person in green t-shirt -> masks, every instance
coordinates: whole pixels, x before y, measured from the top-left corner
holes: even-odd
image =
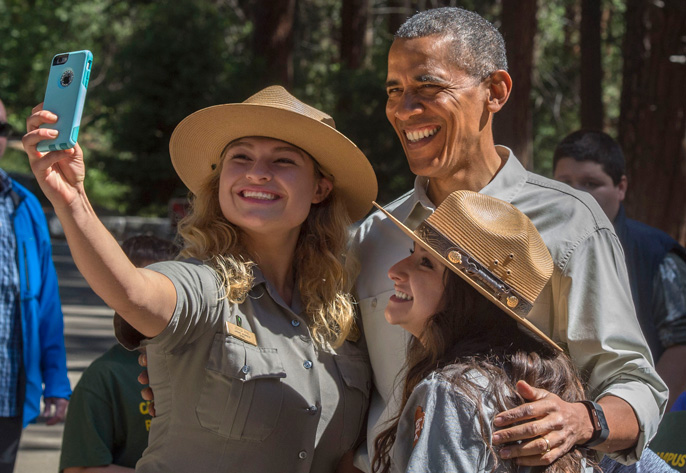
[[[82,472],[86,473],[105,466],[112,472],[132,471],[148,443],[148,432],[150,425],[149,402],[140,398],[140,384],[136,381],[141,369],[138,363],[139,351],[130,351],[117,344],[94,361],[83,373],[74,391],[65,422],[59,472],[70,473]],[[154,236],[139,235],[127,239],[121,244],[124,251],[136,267],[143,267],[155,262],[173,259],[178,251],[172,242]]]

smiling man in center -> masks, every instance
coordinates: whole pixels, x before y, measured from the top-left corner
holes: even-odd
[[[594,199],[561,184],[526,171],[508,148],[494,145],[492,118],[506,103],[512,87],[503,38],[493,26],[477,14],[457,8],[440,8],[419,13],[405,22],[398,31],[388,56],[386,115],[401,141],[411,171],[417,175],[414,188],[385,208],[412,230],[455,190],[473,190],[511,203],[532,220],[554,259],[554,272],[527,319],[563,347],[583,374],[592,404],[568,403],[553,394],[522,384],[520,392],[529,404],[496,416],[494,423],[501,430],[493,436],[494,446],[519,440],[521,444],[500,449],[502,458],[515,458],[523,465],[548,465],[575,446],[611,453],[611,457],[626,464],[636,461],[656,431],[667,397],[667,389],[653,368],[651,357],[635,316],[622,250],[611,224]],[[405,360],[408,334],[386,322],[383,311],[395,290],[385,275],[391,265],[408,255],[413,243],[379,211],[367,218],[356,232],[353,247],[362,265],[356,288],[373,371],[375,388],[370,407],[366,451],[360,451],[355,465],[370,472],[369,460],[373,455],[373,441],[400,403],[398,384]],[[607,423],[592,425],[592,415],[604,412]]]

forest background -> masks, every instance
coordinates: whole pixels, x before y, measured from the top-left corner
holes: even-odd
[[[174,127],[189,113],[210,105],[242,101],[268,84],[281,84],[299,98],[333,115],[338,129],[352,139],[370,158],[380,182],[379,202],[385,203],[412,187],[412,178],[396,135],[384,116],[386,56],[397,27],[414,12],[441,6],[460,6],[477,12],[495,24],[505,36],[514,88],[509,102],[494,120],[496,142],[510,147],[528,168],[550,177],[554,145],[569,132],[581,128],[603,129],[619,141],[627,157],[629,188],[627,204],[628,215],[665,230],[684,244],[686,239],[686,0],[195,0],[0,0],[0,96],[6,105],[14,132],[1,167],[19,174],[30,172],[19,142],[30,109],[42,100],[51,57],[57,53],[89,48],[95,57],[79,140],[87,152],[87,190],[101,212],[148,216],[166,215],[170,199],[185,197],[187,190],[177,178],[169,161],[168,142]]]

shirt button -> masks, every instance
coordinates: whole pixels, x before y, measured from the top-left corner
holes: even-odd
[[[311,405],[307,410],[309,413],[313,415],[317,413],[318,409],[316,405]]]
[[[307,452],[303,450],[299,452],[298,457],[302,460],[306,459],[307,457]]]
[[[371,306],[372,308],[376,308],[377,304],[377,298],[374,298],[371,302]]]
[[[292,326],[294,327],[298,327],[300,325],[300,321],[294,319],[294,320],[291,321]]]
[[[245,374],[246,374],[250,371],[250,367],[248,365],[244,365],[241,369],[241,371]]]
[[[313,363],[309,360],[307,360],[303,362],[303,365],[305,369],[311,369],[313,365]]]

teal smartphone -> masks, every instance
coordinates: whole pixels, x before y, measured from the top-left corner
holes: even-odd
[[[91,52],[86,50],[58,54],[53,57],[50,69],[43,108],[57,115],[59,120],[53,124],[44,124],[40,127],[55,129],[59,131],[57,138],[38,142],[37,151],[44,152],[73,148],[77,142],[84,103],[92,66],[93,56]]]

